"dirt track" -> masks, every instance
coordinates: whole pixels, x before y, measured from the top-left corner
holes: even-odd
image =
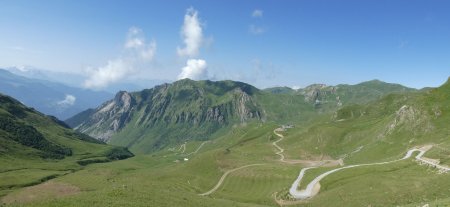
[[[272,145],[279,151],[275,153],[280,156],[280,157],[279,161],[290,164],[301,164],[303,165],[312,167],[317,166],[324,166],[329,167],[343,165],[343,161],[341,160],[299,160],[285,159],[284,153],[284,149],[278,145],[278,142],[282,141],[284,138],[284,136],[278,132],[282,130],[281,128],[277,128],[272,132],[280,138],[272,143]]]
[[[221,185],[227,176],[229,174],[235,171],[245,168],[253,166],[263,165],[265,164],[249,164],[251,165],[247,165],[243,166],[233,169],[226,171],[222,176],[218,182],[212,189],[207,192],[198,195],[204,196],[209,195],[216,191]]]

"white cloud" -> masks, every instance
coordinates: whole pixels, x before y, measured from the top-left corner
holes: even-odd
[[[203,37],[202,28],[198,17],[198,13],[194,8],[189,8],[186,13],[184,17],[184,23],[181,29],[181,35],[183,39],[185,46],[184,48],[177,47],[177,54],[181,57],[193,57],[198,55],[201,46],[203,42]]]
[[[249,30],[250,33],[255,35],[259,35],[264,33],[265,31],[265,29],[261,27],[253,25],[250,25]]]
[[[20,65],[13,67],[15,68],[21,72],[26,72],[30,71],[30,68],[29,68],[24,65]]]
[[[89,76],[87,80],[84,81],[84,87],[92,89],[100,89],[104,88],[113,83],[125,78],[129,75],[135,74],[138,70],[138,64],[148,62],[152,60],[156,52],[156,42],[153,40],[148,43],[146,41],[145,36],[142,30],[135,27],[129,29],[127,37],[124,46],[124,55],[121,56],[115,59],[109,60],[107,64],[103,66],[96,68],[88,68],[87,72]]]
[[[151,42],[139,51],[140,57],[142,60],[147,61],[151,61],[153,58],[156,52],[156,43],[153,39]]]
[[[134,73],[132,65],[133,63],[120,58],[108,61],[108,63],[104,66],[100,67],[96,69],[88,69],[89,77],[84,83],[84,87],[92,89],[101,89],[106,87],[110,84],[118,81],[124,77],[129,74]]]
[[[124,48],[130,52],[135,53],[136,56],[137,54],[137,58],[139,58],[145,61],[151,61],[156,51],[156,43],[154,40],[150,41],[147,45],[146,41],[145,36],[143,32],[140,28],[135,27],[131,27],[128,32],[127,38],[124,45]]]
[[[301,86],[292,86],[291,88],[295,90],[297,90],[301,88]]]
[[[145,41],[145,39],[142,34],[143,33],[141,29],[135,27],[131,27],[128,32],[127,38],[124,47],[127,48],[134,48],[136,49],[144,45]]]
[[[65,97],[65,99],[57,102],[57,105],[65,107],[74,105],[76,100],[76,97],[72,95],[68,94]]]
[[[266,32],[266,29],[264,27],[252,24],[251,24],[248,29],[249,33],[254,35],[258,35],[262,34]],[[263,16],[263,11],[259,9],[255,9],[251,14],[252,18],[262,18]]]
[[[186,66],[182,68],[182,72],[178,75],[178,80],[188,78],[194,80],[208,79],[207,78],[208,73],[207,70],[207,64],[205,60],[201,59],[191,59],[187,60]]]
[[[262,18],[263,16],[263,11],[258,9],[255,9],[252,13],[251,17],[252,16],[254,18]]]

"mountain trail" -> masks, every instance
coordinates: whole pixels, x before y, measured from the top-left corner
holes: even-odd
[[[285,159],[284,153],[284,149],[278,145],[278,142],[282,141],[284,139],[284,135],[277,133],[284,130],[281,128],[277,128],[272,132],[280,138],[272,143],[272,145],[279,151],[275,153],[280,156],[280,157],[279,161],[290,164],[302,164],[308,166],[325,166],[329,167],[343,165],[343,160],[339,159],[340,160],[299,160]]]
[[[187,145],[186,141],[184,144],[180,145],[180,148],[176,151],[181,151],[181,152],[179,153],[184,153],[186,149],[186,143]],[[182,148],[183,149],[182,152],[181,150]]]
[[[209,142],[210,141],[206,141],[202,142],[196,150],[185,155],[186,156],[193,155],[191,154],[196,154],[204,145],[205,144]],[[184,147],[185,149],[185,146]]]
[[[226,171],[222,176],[218,182],[212,189],[207,192],[201,194],[197,194],[201,196],[206,196],[211,194],[215,192],[221,185],[225,179],[228,175],[229,174],[235,171],[249,167],[262,165],[266,165],[264,164],[251,164],[243,166],[237,168]]]

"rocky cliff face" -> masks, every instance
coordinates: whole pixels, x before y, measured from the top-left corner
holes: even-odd
[[[299,89],[299,93],[305,97],[305,101],[312,102],[314,103],[319,102],[324,99],[326,99],[327,96],[331,95],[335,95],[338,87],[336,86],[328,86],[324,84],[314,84],[309,86],[302,89]]]
[[[117,132],[127,124],[131,119],[132,112],[137,103],[130,93],[122,91],[117,93],[114,99],[107,102],[103,104],[99,107],[91,114],[87,120],[83,122],[79,125],[75,127],[75,129],[85,133],[87,133],[100,140],[105,141],[109,141],[112,135]]]
[[[430,121],[429,115],[427,113],[412,106],[407,105],[403,105],[401,108],[396,111],[395,116],[391,122],[387,126],[384,135],[388,135],[392,134],[395,130],[403,129],[417,134],[418,133],[425,132],[423,133],[430,132],[434,128]]]
[[[187,80],[183,80],[172,84],[164,84],[151,89],[147,89],[139,92],[131,93],[122,91],[117,94],[114,99],[107,102],[96,109],[83,121],[76,126],[76,129],[104,141],[109,141],[116,134],[126,127],[133,127],[139,130],[146,131],[163,126],[171,127],[182,126],[191,126],[192,129],[209,127],[208,132],[212,132],[218,128],[238,123],[244,123],[253,120],[261,121],[264,117],[263,111],[251,95],[259,90],[246,84],[235,82],[212,82],[210,81],[198,82]]]
[[[188,123],[194,125],[198,125],[204,122],[215,122],[221,124],[228,124],[235,121],[237,117],[242,123],[252,118],[261,119],[261,112],[256,108],[258,107],[250,95],[238,88],[226,92],[229,97],[225,101],[218,103],[214,103],[219,97],[210,97],[215,95],[203,88],[189,88],[177,90],[173,90],[173,85],[165,85],[148,92],[146,91],[141,92],[140,96],[147,98],[140,103],[139,108],[145,108],[143,113],[137,122],[153,125],[159,121],[162,121],[168,124],[173,123]]]

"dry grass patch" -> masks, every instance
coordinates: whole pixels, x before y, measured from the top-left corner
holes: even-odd
[[[27,187],[15,192],[5,196],[1,199],[1,203],[7,204],[18,203],[28,203],[37,201],[52,199],[67,196],[74,195],[80,192],[80,189],[76,186],[65,183],[57,182],[53,181],[49,181],[38,185]]]

